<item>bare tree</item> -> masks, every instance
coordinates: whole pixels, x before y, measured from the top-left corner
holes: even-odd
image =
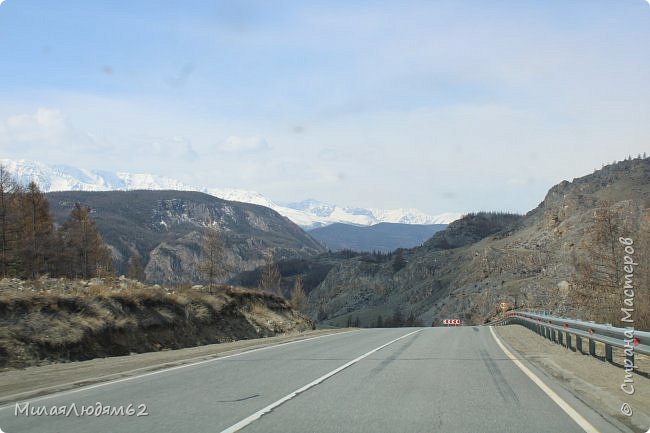
[[[110,251],[103,242],[98,230],[94,221],[90,216],[90,208],[81,206],[79,203],[76,203],[68,219],[61,228],[62,236],[64,242],[68,260],[68,266],[71,266],[67,273],[69,275],[87,278],[96,276],[100,270],[106,272],[110,272],[112,268],[112,260]]]
[[[282,276],[276,263],[274,262],[272,253],[268,253],[266,256],[266,262],[263,268],[258,284],[258,288],[264,291],[268,291],[276,294],[282,296],[280,285]]]
[[[232,268],[226,263],[226,250],[224,241],[216,229],[208,228],[204,237],[202,245],[202,257],[198,265],[198,270],[205,276],[208,281],[208,286],[211,294],[217,279],[228,275]]]
[[[18,190],[18,186],[4,166],[0,163],[0,276],[5,277],[8,275],[10,267],[11,241],[11,234],[13,222],[12,219],[12,209],[15,205],[16,194]]]
[[[306,304],[306,294],[305,294],[301,277],[297,277],[294,283],[291,296],[291,303],[293,308],[299,311],[304,311]]]
[[[19,229],[20,235],[17,241],[17,252],[23,269],[22,276],[34,278],[48,270],[48,260],[53,256],[54,232],[53,220],[49,212],[49,204],[35,182],[31,181],[25,191],[19,194]]]
[[[605,207],[595,209],[593,214],[594,218],[593,223],[583,241],[586,254],[576,264],[577,275],[573,283],[574,290],[570,293],[578,307],[597,315],[592,319],[612,322],[617,319],[618,307],[618,296],[620,291],[621,273],[621,258],[617,246],[618,239],[621,228],[620,218],[617,213],[605,203]]]

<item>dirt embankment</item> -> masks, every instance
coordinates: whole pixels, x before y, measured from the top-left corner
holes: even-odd
[[[106,282],[101,280],[75,281],[44,279],[32,282],[0,279],[0,369],[19,368],[56,362],[78,361],[96,358],[181,348],[269,336],[312,329],[314,325],[309,318],[293,310],[287,301],[273,294],[230,287],[222,287],[212,295],[201,289],[170,290],[156,286],[147,286],[128,280]]]

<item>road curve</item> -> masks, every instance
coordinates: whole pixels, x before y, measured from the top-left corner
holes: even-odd
[[[572,419],[505,355],[496,343],[487,327],[459,327],[455,328],[430,328],[372,329],[329,335],[253,351],[168,371],[164,371],[31,400],[29,410],[59,411],[101,405],[103,409],[145,405],[147,416],[76,416],[73,410],[69,416],[26,416],[25,403],[0,408],[0,429],[6,433],[47,432],[83,433],[92,432],[229,432],[234,431],[267,433],[278,432],[373,432],[500,432],[585,432],[582,428]],[[592,420],[598,416],[587,414]]]

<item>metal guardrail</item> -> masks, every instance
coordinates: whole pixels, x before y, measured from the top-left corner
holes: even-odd
[[[626,358],[634,365],[634,353],[650,355],[650,332],[639,331],[582,321],[547,315],[541,312],[514,311],[506,314],[506,316],[488,324],[497,326],[515,323],[525,326],[541,335],[570,349],[574,349],[572,341],[575,336],[575,350],[583,352],[583,338],[588,339],[588,350],[590,355],[596,356],[596,342],[604,343],[605,347],[605,360],[613,362],[613,347],[623,348]]]

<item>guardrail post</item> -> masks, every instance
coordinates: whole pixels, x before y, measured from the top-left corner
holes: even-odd
[[[561,331],[557,331],[558,343],[558,344],[563,345],[564,345],[563,332]]]
[[[611,362],[613,361],[613,349],[611,345],[607,344],[605,346],[605,355],[606,361]]]
[[[568,332],[566,332],[566,347],[572,350],[573,350],[572,343],[572,337],[570,333]]]
[[[576,350],[580,352],[581,353],[583,352],[582,339],[582,337],[578,335],[576,335]]]
[[[596,353],[595,345],[595,341],[591,339],[589,339],[589,354],[593,356],[597,355],[596,354],[595,351]]]

